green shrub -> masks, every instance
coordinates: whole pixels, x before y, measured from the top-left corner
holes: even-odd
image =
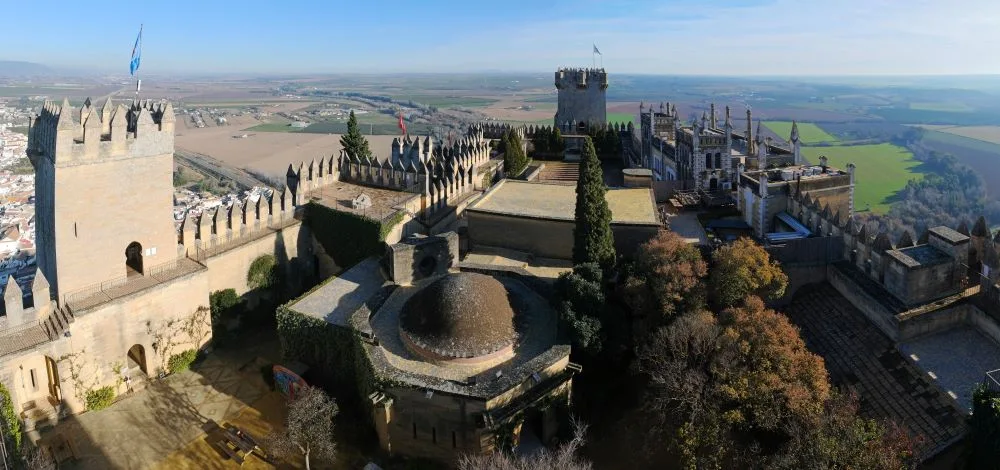
[[[21,440],[22,437],[20,428],[21,424],[15,411],[13,405],[9,392],[3,384],[0,384],[0,418],[4,423],[4,439],[12,443],[15,451],[20,452]]]
[[[85,396],[86,406],[88,410],[96,411],[109,407],[113,402],[116,395],[114,388],[110,386],[106,386],[100,388],[88,391]]]
[[[168,369],[170,373],[175,373],[187,370],[197,357],[198,350],[190,349],[171,356],[168,361]]]
[[[259,257],[252,262],[247,274],[247,285],[251,290],[260,289],[267,289],[278,284],[278,275],[276,258],[272,255],[268,254]]]

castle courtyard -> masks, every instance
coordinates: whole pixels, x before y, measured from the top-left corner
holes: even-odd
[[[104,410],[87,412],[61,422],[58,427],[41,432],[41,445],[51,445],[56,458],[69,458],[59,464],[60,468],[83,469],[133,469],[238,468],[237,464],[221,454],[215,446],[220,426],[227,424],[235,425],[261,438],[284,421],[284,398],[279,392],[271,391],[262,378],[261,368],[269,365],[277,348],[273,341],[263,341],[254,347],[235,350],[217,350],[189,370],[152,382],[143,389],[124,395],[112,406]],[[276,468],[256,457],[246,459],[243,468]]]

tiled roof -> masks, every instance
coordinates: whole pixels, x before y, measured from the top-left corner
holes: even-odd
[[[925,378],[925,374],[904,358],[891,341],[869,322],[867,318],[828,283],[802,287],[785,310],[790,320],[798,326],[809,349],[824,358],[825,364],[834,385],[854,390],[860,397],[862,414],[875,419],[890,419],[906,428],[911,434],[923,436],[925,440],[918,446],[919,458],[924,461],[942,451],[963,437],[966,432],[964,416],[957,408],[956,402]]]

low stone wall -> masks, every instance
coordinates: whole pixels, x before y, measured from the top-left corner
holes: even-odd
[[[911,316],[901,315],[898,324],[899,333],[897,341],[902,342],[909,341],[922,336],[938,333],[965,324],[974,324],[971,320],[972,310],[979,311],[968,302],[961,303],[936,310]]]
[[[827,270],[827,279],[835,289],[845,297],[857,308],[865,314],[867,318],[893,341],[898,342],[899,332],[895,316],[888,311],[878,300],[872,297],[855,285],[853,281],[833,265],[828,265]]]

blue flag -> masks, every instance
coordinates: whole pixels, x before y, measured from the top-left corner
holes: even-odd
[[[142,27],[140,25],[140,30],[134,45],[132,52],[130,64],[130,75],[133,76],[135,75],[140,65],[141,49]]]

